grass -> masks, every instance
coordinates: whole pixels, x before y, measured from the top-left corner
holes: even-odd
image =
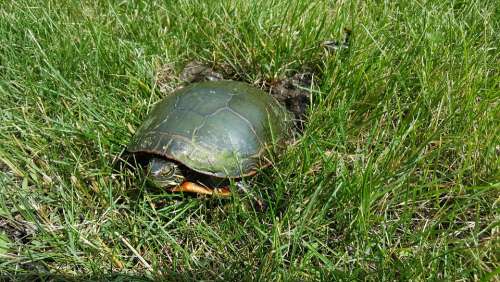
[[[4,278],[25,279],[34,275],[57,280],[87,278],[124,280],[145,278],[173,280],[220,280],[241,277],[245,280],[478,280],[499,279],[498,238],[499,159],[500,27],[499,7],[492,1],[283,1],[81,1],[6,1],[0,5],[0,271]],[[180,196],[148,189],[140,178],[113,169],[113,160],[118,157],[152,105],[164,95],[159,88],[172,89],[179,85],[178,75],[184,64],[198,59],[229,77],[258,85],[306,70],[316,72],[308,123],[303,135],[271,166],[252,180],[253,190],[270,203],[266,212],[256,212],[245,205],[246,195],[236,196],[228,201]],[[321,41],[341,37],[343,27],[353,28],[352,44],[349,50],[330,54],[320,47]]]

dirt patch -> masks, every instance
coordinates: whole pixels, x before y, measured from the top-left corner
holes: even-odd
[[[10,166],[9,165],[10,162],[8,158],[2,158],[0,155],[0,174],[1,172],[6,173],[14,173],[13,168]]]
[[[223,76],[219,73],[215,72],[212,68],[208,67],[197,61],[192,61],[187,64],[184,68],[179,77],[181,81],[187,83],[191,83],[205,81],[209,81],[222,80]]]
[[[269,83],[269,89],[272,95],[291,112],[293,113],[297,122],[296,123],[299,129],[303,129],[306,111],[310,101],[310,91],[313,81],[313,74],[309,72],[298,73],[290,77]]]
[[[160,92],[164,94],[167,94],[173,91],[175,88],[173,87],[176,76],[175,70],[171,64],[164,64],[158,68],[155,75],[155,83],[159,88]]]
[[[8,219],[0,218],[0,231],[3,231],[12,241],[16,241],[26,245],[28,243],[35,232],[36,228],[33,224],[22,219],[21,215],[17,214],[13,219]]]
[[[8,172],[9,170],[8,166],[1,160],[0,161],[0,172]]]

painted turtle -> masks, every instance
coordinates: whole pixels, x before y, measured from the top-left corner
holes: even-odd
[[[268,94],[248,84],[241,82],[223,80],[194,83],[175,91],[155,105],[135,134],[127,149],[131,153],[145,160],[149,179],[155,186],[178,191],[210,194],[229,195],[228,188],[218,188],[210,189],[196,183],[194,179],[189,179],[181,168],[185,168],[207,177],[220,179],[239,178],[255,174],[257,170],[270,164],[268,154],[274,146],[281,145],[288,139],[293,124],[290,113]]]

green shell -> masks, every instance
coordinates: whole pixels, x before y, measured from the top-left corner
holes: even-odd
[[[231,178],[251,175],[255,173],[258,168],[269,164],[268,153],[273,145],[282,144],[289,136],[291,125],[291,116],[276,100],[266,93],[243,82],[229,81],[211,81],[193,84],[174,92],[155,105],[139,129],[128,147],[128,151],[135,153],[146,153],[158,155],[177,161],[191,169],[208,175]]]

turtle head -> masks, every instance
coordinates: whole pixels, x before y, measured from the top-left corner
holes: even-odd
[[[147,166],[147,171],[148,181],[152,183],[154,187],[161,188],[170,188],[179,185],[183,182],[184,178],[177,164],[174,162],[162,158],[152,157]]]

